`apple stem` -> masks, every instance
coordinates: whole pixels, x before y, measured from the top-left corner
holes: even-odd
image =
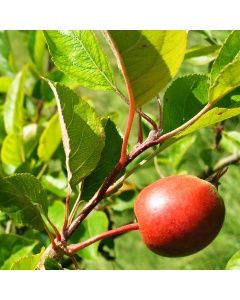
[[[124,233],[128,231],[135,230],[139,230],[139,224],[137,223],[130,223],[132,224],[125,225],[108,231],[104,232],[89,239],[77,244],[69,244],[68,247],[67,247],[70,253],[74,253],[96,242],[105,238],[116,235]]]
[[[215,175],[213,176],[208,177],[206,180],[207,181],[214,185],[218,191],[219,184],[220,186],[219,179],[227,172],[228,168],[228,167],[224,169],[224,168],[219,169]]]

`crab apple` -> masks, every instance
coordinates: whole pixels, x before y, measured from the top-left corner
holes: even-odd
[[[140,192],[135,201],[134,208],[135,215],[139,226],[140,233],[145,244],[150,250],[159,255],[169,257],[180,257],[193,254],[201,250],[210,244],[218,234],[223,224],[225,215],[225,208],[224,203],[217,190],[218,182],[214,185],[210,182],[191,175],[174,175],[155,181]]]

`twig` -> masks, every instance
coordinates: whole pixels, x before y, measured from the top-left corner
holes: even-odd
[[[152,146],[157,145],[166,140],[172,137],[178,133],[185,129],[194,123],[212,107],[214,103],[208,103],[200,112],[191,119],[176,129],[161,136],[160,138],[154,139],[154,134],[152,139],[147,139],[140,147],[134,148],[132,152],[129,154],[128,159],[125,165],[125,167],[135,158],[144,151]],[[165,149],[163,148],[159,148],[156,150],[132,169],[130,170],[126,173],[120,178],[107,190],[107,194],[108,194],[112,191],[127,178],[133,173],[136,171],[146,163],[153,158],[163,150]]]
[[[41,169],[36,178],[38,179],[42,178],[41,177],[44,173],[48,165],[46,164],[48,163],[44,163]]]
[[[132,224],[124,225],[124,226],[113,229],[100,234],[93,237],[78,244],[71,244],[67,246],[68,250],[70,253],[74,253],[96,242],[105,238],[123,233],[133,230],[138,230],[139,228],[139,224],[137,223],[130,223]]]
[[[126,84],[129,100],[129,113],[126,127],[121,150],[120,158],[118,163],[110,174],[104,182],[95,196],[91,199],[87,205],[80,213],[69,227],[67,229],[67,223],[66,219],[62,230],[63,234],[66,239],[74,232],[77,227],[87,216],[92,210],[103,198],[105,193],[109,187],[123,169],[127,158],[127,150],[128,142],[132,126],[135,113],[135,102],[131,84],[129,80],[125,66],[121,56],[116,46],[114,41],[112,40],[110,34],[109,37],[114,46],[116,53],[116,55],[121,65],[122,69],[123,76]]]
[[[236,164],[240,163],[240,152],[237,152],[232,154],[227,157],[223,158],[216,163],[212,168],[210,167],[208,167],[205,171],[198,175],[199,178],[203,178],[204,179],[208,177],[219,170],[224,168],[230,165]]]
[[[216,164],[215,165],[213,168],[213,172],[215,172],[222,168],[223,168],[231,164],[234,164],[239,163],[240,159],[240,152],[236,152],[238,153],[235,153],[229,156],[222,159]]]

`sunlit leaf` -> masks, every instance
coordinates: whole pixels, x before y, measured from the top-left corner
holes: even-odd
[[[173,170],[175,170],[177,171],[180,165],[181,164],[185,154],[190,147],[192,146],[196,139],[196,136],[192,135],[192,136],[183,137],[185,138],[180,142],[176,143],[172,146],[170,150],[169,159],[171,163]]]
[[[11,53],[9,42],[7,35],[7,32],[3,30],[0,30],[0,73],[5,76],[13,77],[14,74],[9,61],[10,61],[10,57]]]
[[[3,141],[1,152],[1,157],[2,161],[6,164],[11,165],[18,167],[25,161],[25,157],[29,157],[37,146],[42,129],[42,127],[35,124],[28,124],[23,129],[23,134],[18,134],[12,133],[7,135]]]
[[[58,200],[54,200],[50,205],[48,209],[48,216],[51,221],[54,225],[59,231],[62,229],[64,221],[65,205],[62,201]],[[54,233],[54,232],[51,226],[49,224],[48,226],[49,230]]]
[[[27,42],[29,32],[26,30],[27,31],[21,30],[7,30],[7,35],[11,50],[11,64],[14,68],[15,72],[18,72],[24,68],[30,61],[30,57]]]
[[[61,171],[62,172],[57,172],[53,174],[47,174],[42,176],[41,178],[41,182],[44,188],[48,191],[52,193],[61,198],[62,198],[66,197],[67,191],[67,178],[65,172]]]
[[[230,259],[227,264],[226,266],[226,270],[240,270],[240,251],[237,251]]]
[[[31,30],[29,33],[29,39],[28,43],[29,51],[30,54],[32,59],[36,66],[39,71],[44,73],[47,65],[47,61],[45,58],[46,48],[46,44],[44,36],[42,31],[40,30]]]
[[[29,124],[23,127],[23,134],[24,152],[26,157],[30,157],[33,152],[39,143],[39,139],[41,134],[43,130],[43,127],[35,123],[31,123],[33,124]]]
[[[185,54],[187,37],[186,31],[180,30],[111,30],[107,32],[113,42],[112,46],[114,51],[119,53],[120,57],[120,61],[119,62],[120,68],[125,69],[132,88],[135,100],[135,106],[139,107],[150,101],[152,99],[171,81],[176,74],[183,60]]]
[[[16,167],[20,166],[23,162],[23,154],[24,156],[23,147],[23,139],[21,135],[16,134],[12,133],[13,134],[8,134],[3,141],[3,143],[1,151],[1,158],[3,163],[10,165],[16,166]]]
[[[198,65],[203,65],[208,63],[215,59],[218,53],[218,51],[220,47],[219,45],[212,45],[208,46],[198,45],[194,45],[193,47],[189,48],[186,52],[184,59],[189,61],[190,63]]]
[[[235,106],[237,107],[229,108],[219,108],[217,107],[212,109],[199,118],[196,122],[189,126],[172,137],[166,139],[160,147],[161,150],[165,149],[165,148],[174,143],[178,140],[187,135],[200,129],[220,122],[227,119],[231,118],[240,114],[240,107]]]
[[[49,161],[49,160],[55,152],[61,141],[61,132],[60,127],[58,114],[55,114],[50,120],[47,126],[44,130],[40,138],[38,149],[38,153],[39,159],[45,162]]]
[[[23,112],[24,90],[24,86],[27,68],[26,66],[25,68],[16,75],[7,93],[6,100],[4,106],[4,119],[6,132],[9,134],[14,133],[18,133],[22,131],[23,123]]]
[[[27,256],[22,257],[18,260],[13,263],[11,269],[12,270],[35,270],[37,266],[39,261],[45,250],[45,247],[42,247],[41,252],[38,254]]]
[[[10,87],[12,83],[13,79],[9,77],[0,77],[0,93],[6,93]]]
[[[114,77],[110,65],[106,56],[94,34],[91,30],[67,30],[63,31],[51,30],[46,30],[44,33],[49,49],[51,55],[54,62],[58,68],[72,79],[76,81],[80,84],[95,90],[114,90]]]
[[[184,59],[189,59],[197,57],[206,56],[210,55],[214,57],[216,55],[217,51],[220,47],[219,45],[212,45],[208,46],[200,45],[194,45],[193,47],[189,48],[186,52]]]
[[[227,131],[229,132],[224,132],[222,133],[222,137],[220,141],[220,146],[226,150],[230,153],[235,153],[240,152],[240,133],[236,131]]]
[[[216,78],[214,84],[210,87],[209,94],[209,102],[216,102],[228,93],[239,86],[240,86],[240,58],[239,58],[230,63],[225,67],[224,67]]]
[[[218,76],[222,69],[230,63],[231,63],[235,60],[240,57],[240,32],[239,30],[235,30],[230,33],[226,40],[223,44],[221,49],[220,50],[219,54],[213,64],[210,76],[211,84],[212,85],[213,85]]]
[[[76,186],[81,180],[83,178],[90,174],[95,168],[101,156],[101,153],[104,146],[105,134],[100,120],[94,111],[87,102],[81,99],[77,94],[67,87],[58,83],[54,86],[50,81],[49,84],[53,91],[57,101],[62,137],[66,158],[66,163],[68,174],[68,180],[71,186],[72,187]]]

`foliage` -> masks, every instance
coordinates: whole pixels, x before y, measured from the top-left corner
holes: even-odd
[[[107,31],[75,30],[61,31],[53,30],[9,31],[0,31],[0,146],[1,152],[0,175],[0,268],[6,269],[121,269],[239,269],[239,222],[237,217],[240,206],[237,196],[238,192],[240,149],[239,134],[240,96],[240,31],[129,30]],[[141,189],[160,177],[172,174],[193,174],[204,179],[225,166],[230,166],[219,188],[225,202],[227,214],[224,225],[219,235],[210,246],[198,253],[184,258],[172,259],[156,256],[144,247],[137,229],[133,212],[134,199]]]

